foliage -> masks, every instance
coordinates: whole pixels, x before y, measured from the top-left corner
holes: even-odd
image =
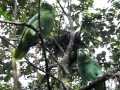
[[[10,85],[4,84],[0,84],[0,90],[12,90],[12,87]]]
[[[54,32],[52,32],[53,37],[45,40],[45,45],[47,48],[46,52],[50,71],[50,74],[57,77],[60,80],[50,77],[50,84],[53,89],[51,90],[64,90],[65,87],[70,88],[72,88],[72,90],[80,90],[78,89],[82,87],[82,82],[85,80],[83,80],[78,72],[79,72],[76,59],[75,53],[76,49],[80,48],[83,49],[87,49],[90,55],[88,56],[91,56],[95,54],[96,62],[98,64],[101,66],[103,71],[106,72],[109,70],[120,67],[119,62],[120,64],[120,40],[119,42],[120,36],[120,24],[119,26],[120,20],[120,2],[115,0],[110,2],[112,4],[111,7],[101,9],[101,8],[93,8],[93,0],[76,0],[80,3],[73,3],[74,1],[72,0],[73,2],[69,3],[69,1],[59,0],[61,4],[62,2],[67,4],[61,6],[65,8],[60,9],[62,7],[58,4],[59,2],[54,3],[53,5],[56,9],[57,13],[55,17],[55,21]],[[30,48],[30,49],[27,55],[26,55],[28,60],[23,59],[19,61],[21,70],[20,71],[20,77],[26,76],[24,77],[28,79],[26,80],[31,80],[26,87],[22,86],[22,88],[30,90],[36,90],[40,89],[43,90],[47,90],[47,85],[46,78],[44,74],[40,69],[45,70],[45,66],[44,57],[40,43],[35,46]],[[1,76],[0,80],[6,82],[6,83],[10,82],[13,76],[12,75],[13,69],[11,61],[11,49],[13,48],[10,43],[11,43],[16,47],[18,44],[20,40],[20,36],[22,31],[24,30],[24,26],[0,22],[0,30],[1,28],[0,35],[1,40],[0,47],[0,76]],[[38,11],[38,0],[17,0],[17,8],[15,21],[27,22]],[[68,67],[69,65],[70,74],[66,75],[62,70],[58,64],[58,63],[62,63],[62,60],[64,56],[65,52],[70,40],[70,32],[75,31],[78,30],[80,32],[75,35],[75,39],[72,51],[71,51],[69,60],[72,60],[70,61]],[[0,17],[4,17],[5,20],[14,20],[15,7],[15,3],[11,0],[3,0],[1,1],[0,2]],[[6,84],[0,84],[0,90],[10,90],[11,86],[10,86]],[[117,83],[119,83],[119,77],[114,77],[116,78],[112,81],[116,80],[116,88],[118,88]],[[96,51],[100,48],[104,48],[105,49],[100,52]],[[107,90],[111,90],[111,86],[108,86]],[[65,86],[60,82],[62,81],[65,85]],[[66,15],[67,12],[70,15]],[[108,57],[108,51],[110,52]],[[66,11],[64,13],[63,9]],[[55,60],[59,61],[57,62],[57,64]],[[20,80],[21,84],[22,84],[22,81]],[[79,20],[82,18],[82,21]],[[94,11],[90,10],[94,9]],[[63,68],[65,65],[64,63]],[[72,31],[71,29],[72,26]]]

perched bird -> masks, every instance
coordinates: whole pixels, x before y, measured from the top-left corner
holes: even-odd
[[[79,72],[81,77],[83,81],[83,84],[86,85],[88,81],[94,80],[103,75],[103,72],[101,71],[101,67],[99,66],[95,60],[96,59],[90,56],[90,55],[85,52],[85,50],[78,49],[77,53],[78,57],[77,55],[78,69],[79,71],[77,72]],[[102,82],[98,83],[100,84],[96,84],[98,85],[94,87],[94,90],[106,90],[105,83],[105,82],[100,83]]]
[[[37,44],[38,40],[38,36],[37,32],[27,27],[26,26],[22,33],[20,42],[19,43],[17,48],[13,50],[13,55],[12,55],[15,60],[20,59],[22,59],[26,54],[29,50],[30,48],[31,47]],[[40,13],[40,20],[41,32],[43,36],[44,39],[48,38],[50,35],[50,34],[53,30],[54,24],[55,14],[55,10],[52,6],[47,3],[43,3],[41,4]],[[27,24],[31,25],[35,28],[38,29],[38,13],[32,17],[28,22]]]

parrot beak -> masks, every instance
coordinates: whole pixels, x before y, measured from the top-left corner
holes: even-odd
[[[97,76],[98,78],[103,76],[103,73],[102,73]]]

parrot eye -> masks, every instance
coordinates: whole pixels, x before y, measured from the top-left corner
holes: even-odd
[[[95,75],[98,76],[97,72]]]

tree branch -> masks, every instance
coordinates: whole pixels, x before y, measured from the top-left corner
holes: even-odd
[[[0,38],[6,42],[10,45],[15,48],[16,46],[10,43],[4,36],[0,36]]]
[[[23,22],[15,22],[9,21],[3,20],[5,21],[1,20],[0,19],[0,23],[4,23],[7,24],[7,23],[15,25],[25,26],[29,28],[30,28],[36,32],[38,32],[38,30],[31,25],[29,24],[27,24]]]
[[[57,0],[57,2],[65,15],[68,16],[68,15],[60,3],[60,2],[61,1]]]
[[[101,82],[105,82],[107,80],[116,76],[118,74],[116,74],[119,70],[120,72],[120,68],[119,68],[109,71],[106,73],[101,77],[100,77],[93,81],[88,85],[80,89],[81,90],[92,90],[90,89],[94,88],[95,85]]]

